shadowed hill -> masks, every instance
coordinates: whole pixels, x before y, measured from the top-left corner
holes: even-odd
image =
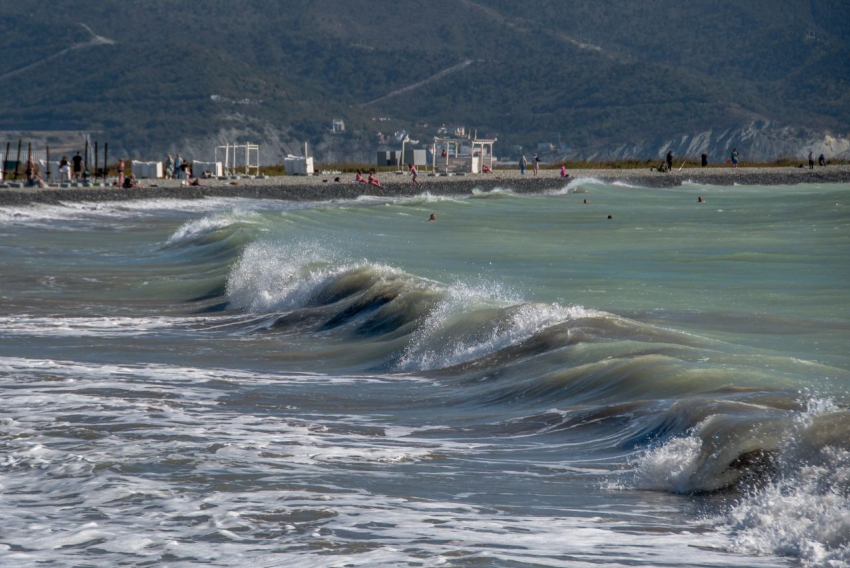
[[[293,0],[283,4],[266,0],[163,0],[159,2],[103,0],[94,5],[64,0],[0,1],[0,130],[98,130],[124,152],[136,154],[173,148],[176,143],[205,148],[224,138],[276,143],[279,151],[306,140],[358,158],[370,157],[378,128],[371,118],[390,115],[394,120],[383,128],[409,128],[417,122],[474,125],[487,134],[498,134],[503,154],[512,143],[528,147],[557,133],[575,155],[612,155],[625,146],[638,157],[684,137],[709,132],[711,154],[717,157],[745,134],[719,134],[763,128],[780,136],[816,137],[820,131],[839,131],[850,122],[850,16],[839,0],[726,2],[699,0],[685,4],[670,0],[587,2],[568,0],[541,0],[531,3],[502,0],[437,0],[425,3],[402,0],[384,5],[350,0]],[[326,136],[331,117],[345,118],[350,132],[332,139]],[[430,131],[414,129],[414,134],[426,140]],[[764,153],[781,147],[765,145]]]

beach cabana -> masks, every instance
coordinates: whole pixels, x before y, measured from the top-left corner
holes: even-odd
[[[434,172],[449,173],[480,173],[486,169],[493,171],[495,159],[493,155],[493,149],[496,139],[480,139],[476,137],[471,139],[457,138],[435,137],[432,149],[433,168]]]

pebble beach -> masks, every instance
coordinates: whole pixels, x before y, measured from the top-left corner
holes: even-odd
[[[641,187],[676,187],[686,183],[723,186],[740,185],[795,185],[803,183],[850,183],[850,166],[842,165],[815,168],[724,168],[686,169],[669,173],[632,169],[595,169],[569,170],[569,178],[561,178],[558,170],[544,169],[536,177],[530,171],[523,175],[517,170],[497,170],[492,174],[436,176],[425,171],[419,176],[421,187],[413,188],[409,176],[401,173],[379,173],[383,189],[366,184],[353,183],[353,174],[330,172],[311,176],[245,177],[201,180],[201,186],[187,186],[176,180],[140,180],[141,188],[125,189],[100,185],[68,184],[64,187],[26,188],[22,182],[0,183],[0,206],[39,203],[117,201],[166,198],[189,199],[208,197],[243,197],[303,201],[354,199],[361,196],[390,197],[428,192],[434,195],[467,195],[476,190],[488,191],[498,188],[508,188],[517,193],[534,193],[557,189],[576,179],[591,178],[608,183],[616,182]]]

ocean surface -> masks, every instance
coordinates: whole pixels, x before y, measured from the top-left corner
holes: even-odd
[[[507,188],[460,199],[425,195],[326,203],[296,203],[239,199],[170,200],[0,208],[0,566],[124,566],[847,566],[850,561],[850,185],[642,188],[581,179],[546,195],[516,195]]]

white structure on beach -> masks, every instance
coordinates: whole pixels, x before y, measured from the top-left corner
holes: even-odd
[[[158,179],[163,177],[163,162],[145,162],[133,160],[131,163],[133,175],[134,175],[139,179]]]
[[[225,175],[236,175],[240,169],[244,169],[244,175],[260,175],[259,150],[259,146],[255,144],[246,143],[244,144],[227,144],[223,146],[217,146],[215,149],[215,162],[223,161]],[[223,160],[219,160],[219,153],[223,153]]]
[[[314,162],[313,157],[309,157],[307,143],[304,144],[304,156],[289,155],[285,157],[284,162],[285,170],[287,175],[313,175],[314,171]]]
[[[471,173],[476,174],[493,170],[496,159],[493,155],[493,149],[496,139],[479,139],[476,132],[475,137],[470,139],[462,138],[453,138],[435,137],[432,149],[433,168],[435,172],[450,173]]]

